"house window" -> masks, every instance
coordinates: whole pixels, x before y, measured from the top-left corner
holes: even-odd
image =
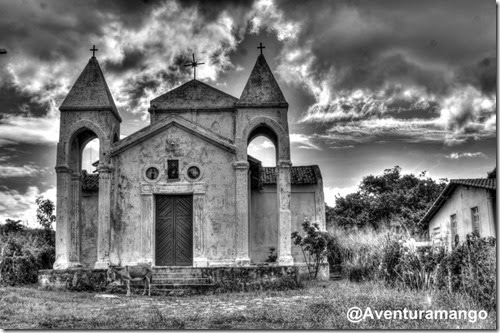
[[[472,209],[471,207],[471,212],[473,231],[476,232],[479,236],[480,228],[480,218],[479,211],[478,207],[473,207]]]
[[[432,240],[439,241],[440,235],[440,227],[438,226],[439,227],[434,227],[432,231],[432,237],[431,235]]]
[[[453,247],[457,245],[457,240],[458,236],[457,229],[457,223],[456,214],[454,214],[450,216],[451,234],[451,236]]]

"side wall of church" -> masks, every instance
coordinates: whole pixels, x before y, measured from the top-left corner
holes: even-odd
[[[114,158],[115,172],[115,205],[112,223],[112,247],[110,255],[111,263],[131,263],[140,261],[149,250],[150,257],[154,258],[155,239],[154,220],[154,194],[172,194],[172,189],[188,187],[194,185],[204,188],[200,227],[204,236],[203,247],[203,254],[209,261],[235,260],[235,183],[233,164],[235,155],[177,127],[173,126],[161,133],[151,137],[141,143],[122,152]],[[203,170],[201,179],[193,183],[184,177],[186,167],[194,162]],[[170,158],[179,160],[179,181],[167,180],[167,162]],[[153,183],[147,182],[144,177],[144,171],[150,165],[157,165],[160,170],[159,180]],[[153,188],[153,195],[144,192],[144,187]]]
[[[250,257],[255,262],[263,262],[268,258],[270,247],[278,248],[278,212],[276,192],[276,185],[264,185],[262,191],[252,190],[251,195],[251,208],[249,228],[250,248]],[[317,222],[321,224],[322,219],[321,217],[322,211],[319,198],[318,191],[320,185],[292,185],[291,202],[292,232],[298,231],[302,234],[302,224],[307,217],[311,222]],[[302,251],[298,246],[292,245],[292,254],[294,261],[299,263],[304,262]]]
[[[175,114],[201,126],[215,133],[233,141],[235,134],[235,112],[231,110],[229,111],[204,111],[199,110],[195,111],[181,111],[175,112],[171,111],[167,112],[158,112],[151,115],[151,122],[152,124],[161,120],[173,114]]]

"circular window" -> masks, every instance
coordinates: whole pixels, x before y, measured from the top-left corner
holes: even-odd
[[[144,177],[147,181],[152,182],[156,182],[160,177],[160,170],[158,166],[154,165],[151,165],[146,167],[144,173]]]
[[[186,170],[185,174],[186,178],[190,181],[196,181],[200,179],[202,175],[202,171],[200,167],[199,166],[194,164],[191,164],[187,166],[185,170]]]

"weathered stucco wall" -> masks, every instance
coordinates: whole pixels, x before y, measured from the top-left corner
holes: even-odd
[[[276,185],[265,185],[262,191],[252,190],[250,199],[251,203],[251,210],[249,224],[249,241],[250,259],[256,263],[263,262],[268,258],[270,247],[274,247],[276,255],[278,250],[278,230],[279,226],[278,219],[278,207],[276,191]]]
[[[203,127],[215,133],[231,140],[234,140],[235,130],[235,111],[230,110],[226,111],[203,111],[199,110],[195,111],[178,111],[158,112],[151,115],[151,123],[155,123],[172,115],[175,114]]]
[[[471,208],[478,207],[480,216],[480,228],[479,232],[481,237],[495,236],[495,228],[494,219],[491,214],[488,204],[488,190],[481,188],[458,186],[451,196],[432,219],[429,224],[429,232],[431,238],[434,228],[439,227],[440,234],[438,237],[446,238],[447,244],[450,249],[453,243],[451,235],[451,215],[456,214],[457,222],[457,232],[460,242],[466,241],[466,235],[473,231]]]
[[[251,209],[249,230],[250,246],[250,253],[252,261],[256,263],[263,262],[268,258],[270,246],[278,249],[278,208],[276,192],[276,185],[264,185],[262,191],[253,190],[251,193]],[[322,210],[316,199],[317,194],[317,185],[292,185],[291,203],[292,231],[299,231],[302,235],[302,224],[306,218],[313,222],[320,221],[320,215]],[[295,262],[305,262],[300,247],[292,245],[292,255]]]
[[[81,224],[81,262],[84,268],[93,268],[97,258],[97,241],[98,219],[98,191],[82,195]]]
[[[211,261],[219,261],[226,262],[235,259],[235,195],[233,162],[235,158],[233,154],[214,145],[177,127],[173,126],[161,133],[152,137],[147,140],[124,151],[115,158],[116,176],[116,201],[115,212],[112,223],[112,252],[110,256],[112,262],[136,262],[141,260],[141,246],[150,246],[144,244],[154,244],[154,224],[150,217],[144,221],[144,216],[150,216],[154,219],[154,205],[145,205],[141,193],[141,184],[152,184],[154,189],[151,201],[155,194],[161,194],[161,185],[182,184],[189,185],[193,183],[184,178],[183,174],[187,165],[195,162],[202,168],[203,177],[195,183],[203,185],[206,189],[204,196],[204,207],[201,224],[204,235],[204,255]],[[167,180],[167,159],[179,159],[179,180],[175,181]],[[146,182],[143,176],[145,168],[152,164],[157,165],[160,169],[159,181],[152,183]],[[141,223],[146,223],[152,226],[151,233],[144,232]]]

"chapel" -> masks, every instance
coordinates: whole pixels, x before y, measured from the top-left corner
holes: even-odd
[[[292,166],[290,155],[290,141],[287,114],[289,106],[261,50],[241,95],[237,98],[196,79],[191,80],[150,101],[150,122],[137,132],[121,139],[120,128],[122,120],[95,54],[95,46],[92,56],[60,107],[60,135],[57,147],[57,206],[56,259],[54,270],[79,267],[93,269],[107,268],[111,265],[189,266],[194,267],[259,265],[269,260],[275,252],[277,265],[288,266],[304,262],[301,250],[292,244],[291,233],[299,230],[306,218],[325,229],[325,209],[322,176],[317,165]],[[247,153],[248,144],[259,135],[268,138],[276,148],[276,167],[264,167],[260,161]],[[95,173],[82,169],[82,150],[94,138],[99,139],[99,156]]]

